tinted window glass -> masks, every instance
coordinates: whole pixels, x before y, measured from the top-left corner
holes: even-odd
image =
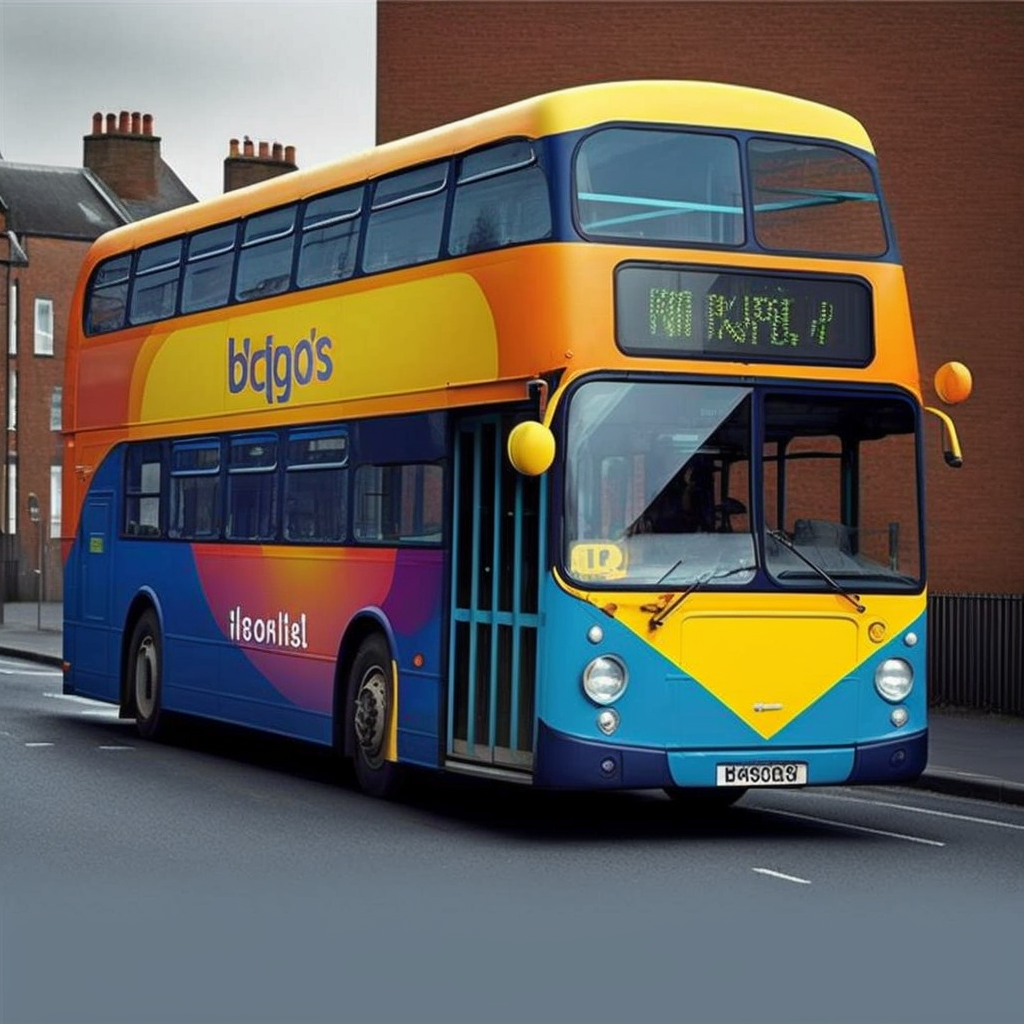
[[[285,483],[284,532],[286,539],[297,542],[318,543],[340,542],[346,538],[347,528],[348,437],[334,428],[327,430],[295,431],[289,437],[287,447],[288,461]]]
[[[527,140],[516,140],[511,142],[489,147],[466,155],[460,161],[458,180],[460,184],[478,177],[489,175],[518,168],[533,163],[535,159],[532,145]]]
[[[304,214],[297,280],[299,287],[306,287],[350,277],[354,272],[361,222],[358,215],[362,205],[362,187],[320,198],[308,204]]]
[[[434,195],[371,213],[363,261],[363,268],[367,273],[388,270],[434,260],[439,256],[445,206],[445,194]]]
[[[277,480],[276,473],[278,444],[274,434],[232,438],[230,448],[228,482],[228,516],[225,535],[230,538],[257,541],[275,539],[277,531]]]
[[[168,243],[163,243],[140,250],[136,266],[136,275],[132,293],[130,319],[133,324],[145,323],[172,316],[176,308],[182,245],[182,240],[178,239]]]
[[[217,539],[220,531],[220,489],[219,485],[220,443],[214,440],[177,443],[172,449],[172,464],[169,536],[186,539]]]
[[[400,464],[396,465],[363,465],[356,469],[354,527],[355,538],[364,542],[395,543],[436,543],[442,540],[443,468],[436,464]]]
[[[637,240],[739,245],[744,241],[743,206],[738,143],[733,138],[671,130],[608,128],[588,136],[580,146],[574,167],[578,219],[583,232],[599,236]]]
[[[825,254],[880,255],[886,250],[886,238],[880,203],[870,168],[854,155],[834,147],[758,139],[750,142],[748,149],[753,190],[755,234],[760,245],[771,249]]]
[[[160,499],[162,472],[162,456],[160,443],[146,443],[131,446],[128,451],[126,480],[125,523],[125,533],[132,536],[156,537],[160,535]]]
[[[460,255],[545,238],[551,234],[551,218],[546,179],[540,168],[534,165],[519,170],[482,178],[458,187],[456,191],[450,231],[449,250],[452,255]]]
[[[372,209],[377,210],[389,205],[437,193],[444,189],[447,180],[448,166],[446,162],[423,167],[382,179],[375,183]]]
[[[131,255],[110,259],[99,265],[92,280],[87,307],[85,329],[87,334],[101,333],[119,329],[125,325],[125,309],[128,291],[128,280],[131,264]]]

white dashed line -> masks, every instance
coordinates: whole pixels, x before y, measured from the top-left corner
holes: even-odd
[[[787,881],[798,884],[807,885],[812,884],[810,880],[786,874],[765,868],[753,868],[752,870],[756,873]]]
[[[136,748],[126,745],[101,745],[97,748],[100,750],[109,751],[129,750],[133,750]]]
[[[891,802],[872,800],[857,797],[845,796],[833,796],[834,799],[850,802],[866,803],[872,806],[878,806],[972,823],[983,824],[1013,830],[1024,831],[1024,825],[1015,824],[1001,821],[925,808]]]
[[[55,745],[51,742],[27,742],[23,745],[28,748],[43,748],[52,747]]]

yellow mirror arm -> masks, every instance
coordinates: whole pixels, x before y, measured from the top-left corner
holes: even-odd
[[[944,426],[947,443],[944,447],[944,457],[947,464],[954,468],[960,468],[963,463],[962,453],[955,426],[951,418],[945,412],[933,407],[925,407],[925,410],[940,419]]]

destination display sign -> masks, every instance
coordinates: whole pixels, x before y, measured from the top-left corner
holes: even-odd
[[[871,292],[866,282],[852,278],[761,274],[730,270],[633,263],[618,267],[615,280],[616,339],[620,349],[629,354],[740,361],[866,366],[873,356],[873,326]]]

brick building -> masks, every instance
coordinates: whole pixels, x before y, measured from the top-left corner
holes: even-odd
[[[1024,140],[1017,127],[1024,98],[1024,6],[994,3],[909,3],[495,2],[434,2],[383,0],[378,5],[377,138],[380,143],[550,89],[607,80],[677,78],[730,82],[784,92],[833,105],[858,117],[873,138],[905,263],[919,348],[922,385],[934,405],[931,377],[943,361],[960,358],[974,370],[975,394],[954,412],[967,460],[959,472],[943,466],[936,423],[928,423],[928,510],[932,591],[1019,594],[1024,590],[1024,375],[1018,331],[1024,320],[1024,292],[1016,282],[1024,259],[1024,195],[1020,188]]]
[[[61,408],[68,311],[81,262],[92,241],[109,229],[196,201],[195,197],[161,157],[160,138],[153,134],[153,116],[122,111],[119,115],[94,113],[91,132],[83,138],[83,168],[63,168],[27,165],[0,159],[0,318],[5,366],[0,385],[0,408],[3,412],[0,496],[0,600],[31,600],[37,598],[41,565],[44,600],[62,598],[61,526]],[[225,192],[296,170],[295,148],[245,140],[244,146],[232,139],[224,163]],[[39,522],[29,515],[29,495],[36,496]]]

